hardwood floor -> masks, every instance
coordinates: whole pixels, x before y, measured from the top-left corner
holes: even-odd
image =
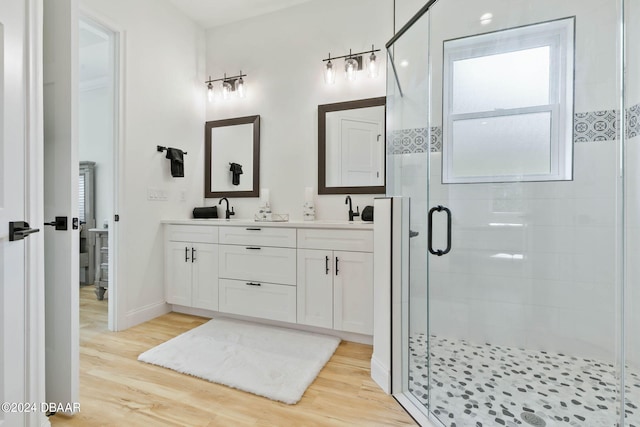
[[[123,332],[113,333],[107,330],[107,300],[97,301],[91,287],[81,288],[80,332],[81,348],[80,398],[81,412],[73,417],[58,415],[49,418],[53,426],[274,426],[411,426],[416,425],[395,400],[382,392],[370,377],[369,366],[372,347],[349,342],[342,342],[333,356],[296,405],[287,405],[224,386],[137,361],[137,356],[144,351],[205,322],[209,319],[175,313],[171,313]]]

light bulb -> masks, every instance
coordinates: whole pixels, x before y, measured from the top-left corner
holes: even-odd
[[[231,85],[228,81],[224,81],[222,87],[222,91],[223,99],[228,99],[230,95],[230,93],[232,89]]]
[[[369,58],[368,67],[368,73],[369,77],[373,78],[377,78],[379,73],[379,68],[377,58],[374,52],[372,52]]]
[[[335,82],[335,71],[332,64],[331,60],[329,60],[326,65],[324,71],[324,79],[326,84],[334,84]]]
[[[211,82],[209,82],[207,88],[207,97],[209,102],[212,102],[214,98],[214,93],[213,86]]]
[[[237,93],[240,98],[244,98],[246,94],[246,87],[244,81],[242,77],[240,77],[236,82],[236,86],[235,88]]]
[[[358,63],[355,59],[351,58],[348,58],[345,62],[345,69],[347,76],[348,81],[352,81],[356,80],[356,73],[358,69]]]

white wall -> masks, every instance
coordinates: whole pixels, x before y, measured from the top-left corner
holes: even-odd
[[[203,172],[202,161],[204,153],[203,133],[205,98],[202,84],[204,72],[204,31],[164,0],[81,0],[81,6],[100,19],[124,32],[125,71],[124,80],[124,140],[121,149],[121,176],[119,216],[120,254],[118,291],[123,294],[119,300],[125,306],[119,308],[125,313],[121,329],[154,317],[165,311],[163,283],[163,239],[161,219],[188,217],[193,207],[201,203],[203,191]],[[156,151],[156,145],[170,146],[182,149],[189,153],[185,158],[185,178],[171,178],[169,161]],[[158,189],[166,192],[168,201],[147,201],[148,189]]]
[[[103,85],[92,89],[80,90],[79,97],[79,157],[80,161],[95,161],[95,199],[96,227],[102,227],[104,220],[111,219],[113,214],[113,123],[111,119],[113,116],[110,89]]]
[[[206,74],[216,78],[237,73],[241,70],[246,73],[247,95],[246,99],[219,100],[207,106],[207,121],[259,114],[261,118],[261,188],[269,188],[272,212],[290,214],[291,219],[301,219],[305,187],[313,187],[317,194],[317,105],[381,96],[385,96],[385,71],[383,66],[377,80],[370,80],[363,71],[355,83],[347,83],[343,72],[338,72],[335,85],[325,86],[322,74],[323,60],[330,53],[334,56],[370,49],[372,44],[383,49],[378,55],[380,59],[385,60],[384,44],[392,37],[393,17],[393,0],[316,0],[285,10],[212,29],[207,31],[207,61]],[[316,196],[316,219],[347,219],[347,209],[344,203],[345,196]],[[229,199],[239,218],[252,218],[259,205],[259,198],[236,199]],[[354,203],[360,206],[373,205],[373,195],[353,196]],[[336,60],[333,65],[340,69],[344,66],[343,60]],[[218,204],[218,198],[205,201],[207,205]]]
[[[420,10],[427,2],[427,0],[395,0],[395,31],[397,32]]]

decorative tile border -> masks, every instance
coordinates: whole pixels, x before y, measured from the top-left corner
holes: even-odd
[[[442,128],[438,127],[432,127],[428,133],[427,128],[419,128],[405,129],[393,131],[387,134],[387,154],[394,155],[401,154],[424,153],[428,150],[434,152],[438,152],[442,150]],[[429,140],[429,145],[426,144]]]
[[[614,110],[597,111],[574,114],[574,143],[597,142],[613,141],[617,139],[620,122],[618,111]],[[429,148],[431,152],[441,152],[443,140],[442,133],[442,127],[431,127],[429,133],[426,128],[419,128],[396,130],[387,134],[387,154],[392,155],[418,153],[423,153],[427,151],[426,140],[430,139]],[[632,138],[640,135],[640,104],[637,104],[625,111],[627,122],[627,137]]]
[[[431,152],[442,152],[443,136],[443,132],[442,127],[431,127],[431,135],[430,148]]]
[[[405,129],[393,131],[387,134],[387,153],[394,155],[399,154],[422,153],[426,152],[428,148],[427,147],[428,134],[426,128],[414,128],[412,129]]]
[[[640,135],[640,104],[637,104],[630,108],[626,112],[627,116],[627,137],[632,138]]]
[[[617,110],[605,110],[582,113],[576,113],[574,116],[574,143],[591,142],[612,141],[616,139],[620,122]]]

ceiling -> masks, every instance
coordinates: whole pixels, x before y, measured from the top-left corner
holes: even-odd
[[[186,15],[206,29],[217,26],[239,21],[253,17],[266,14],[310,1],[311,0],[168,0]]]

